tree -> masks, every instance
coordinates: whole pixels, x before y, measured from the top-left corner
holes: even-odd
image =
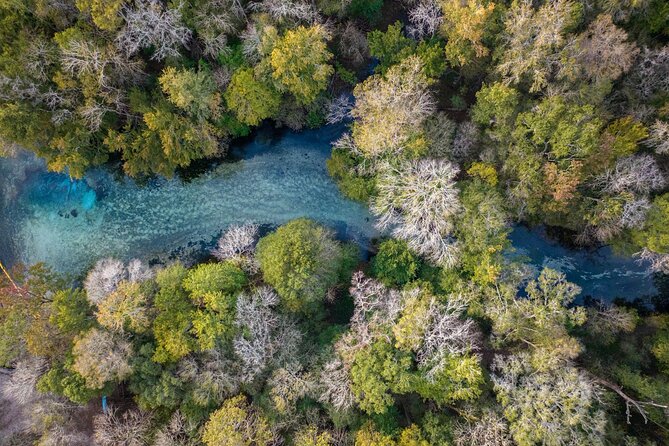
[[[266,446],[272,443],[274,436],[267,420],[255,407],[248,403],[242,394],[225,401],[219,409],[212,413],[204,428],[202,440],[206,446],[216,446],[224,444],[246,446]]]
[[[486,4],[477,0],[462,2],[458,0],[442,0],[441,5],[443,13],[443,22],[441,26],[441,31],[447,39],[445,50],[447,59],[454,65],[465,65],[473,59],[487,56],[490,52],[483,44],[484,36],[492,21],[495,4],[491,2]]]
[[[205,119],[217,116],[220,99],[220,95],[217,92],[216,85],[209,71],[205,69],[201,69],[197,72],[192,70],[178,70],[173,67],[166,67],[158,79],[162,90],[168,97],[169,101],[176,106],[185,111],[190,115],[200,119]]]
[[[387,286],[401,286],[409,282],[417,276],[419,265],[419,261],[413,253],[409,249],[405,241],[390,239],[381,244],[377,253],[372,262],[372,271],[374,275]]]
[[[511,133],[515,120],[520,99],[518,91],[501,83],[495,83],[491,85],[484,85],[476,94],[476,101],[471,113],[472,119],[476,124],[490,129],[493,137],[498,140],[502,140]]]
[[[326,229],[307,219],[298,219],[285,224],[274,232],[262,238],[257,244],[257,256],[265,282],[275,288],[281,298],[283,307],[292,312],[311,312],[325,297],[327,290],[338,282],[344,257],[341,245],[333,239],[333,234]]]
[[[647,145],[654,149],[657,154],[665,154],[669,153],[669,123],[658,120],[657,119],[650,128],[648,140],[646,142]]]
[[[647,215],[646,221],[642,229],[632,231],[632,238],[637,246],[644,247],[657,254],[669,254],[669,194],[665,194],[657,197],[653,200],[652,205]]]
[[[634,155],[618,159],[614,168],[606,171],[596,179],[596,183],[601,187],[604,192],[612,194],[619,194],[627,191],[639,194],[646,195],[652,192],[660,190],[665,186],[666,182],[665,177],[653,157],[649,155]]]
[[[416,4],[409,10],[408,14],[411,25],[408,29],[409,33],[414,37],[421,39],[434,37],[437,32],[440,28],[443,22],[443,14],[440,6],[437,0],[420,0],[414,3]]]
[[[334,69],[328,63],[333,56],[327,49],[326,42],[330,37],[321,25],[315,25],[309,28],[301,26],[286,32],[284,36],[276,42],[270,56],[270,63],[272,67],[272,77],[278,82],[281,87],[294,95],[299,103],[304,105],[312,103],[320,92],[324,90],[330,77],[334,73]]]
[[[74,358],[73,370],[80,374],[85,380],[86,386],[92,389],[102,389],[106,383],[113,381],[121,381],[129,376],[133,372],[129,362],[132,352],[132,345],[122,337],[100,329],[93,328],[76,338],[72,350]]]
[[[610,15],[606,14],[601,14],[590,24],[586,32],[579,36],[576,43],[578,49],[576,59],[589,78],[595,81],[610,80],[615,80],[630,69],[639,54],[639,50],[634,43],[627,43],[627,32],[615,26]]]
[[[153,331],[156,341],[156,350],[153,358],[156,362],[163,363],[174,362],[190,353],[195,347],[195,340],[190,332],[195,307],[182,285],[187,273],[186,269],[180,264],[176,263],[158,272],[156,278],[159,289],[154,302],[157,314],[153,324]]]
[[[135,0],[135,7],[125,6],[122,10],[122,16],[126,24],[116,36],[116,46],[130,56],[145,48],[152,48],[153,52],[151,59],[162,60],[168,57],[175,57],[179,55],[179,47],[187,46],[191,38],[191,31],[181,23],[182,19],[180,8],[166,8],[159,2],[155,0]]]
[[[581,291],[578,286],[565,280],[565,275],[545,267],[538,278],[530,282],[525,289],[527,297],[498,295],[498,298],[486,304],[486,314],[493,322],[493,334],[508,342],[519,341],[534,349],[532,356],[528,358],[535,369],[541,371],[553,369],[578,356],[581,350],[581,346],[577,339],[570,336],[570,330],[585,323],[587,314],[582,307],[568,307]]]
[[[371,414],[384,414],[393,403],[391,392],[403,393],[409,388],[409,368],[411,364],[411,358],[407,354],[395,349],[387,343],[378,341],[358,351],[355,356],[350,370],[351,382],[351,389],[361,410]]]
[[[424,122],[434,111],[435,103],[428,89],[428,77],[424,74],[421,60],[416,56],[412,56],[389,69],[384,76],[374,75],[355,87],[356,104],[351,113],[356,120],[353,126],[353,138],[357,147],[367,157],[374,158],[388,153],[411,152],[412,143]]]
[[[388,26],[386,33],[379,30],[374,30],[368,33],[369,51],[372,56],[379,60],[379,64],[375,69],[377,72],[384,73],[393,65],[399,63],[406,58],[412,55],[415,49],[415,42],[405,36],[402,31],[403,25],[399,20],[393,24]]]
[[[503,55],[501,61],[497,67],[497,71],[504,77],[506,83],[518,84],[527,82],[530,92],[537,92],[545,89],[554,76],[563,49],[569,42],[567,34],[579,23],[582,11],[582,4],[566,0],[553,0],[543,4],[536,9],[527,1],[521,1],[513,3],[509,10],[504,23],[505,31],[503,35],[504,45]]]
[[[98,0],[77,0],[76,3],[77,8],[81,11],[90,13],[93,22],[101,29],[107,31],[114,31],[120,27],[122,23],[122,19],[120,15],[120,12],[126,0],[114,0],[110,1]]]
[[[381,170],[377,186],[378,194],[371,208],[372,212],[379,217],[377,225],[380,229],[393,228],[393,236],[406,241],[410,249],[426,257],[435,263],[447,267],[453,267],[457,261],[457,247],[452,237],[454,218],[460,208],[458,193],[453,180],[458,171],[457,167],[445,160],[421,159],[422,160],[405,162],[397,167],[387,165]]]
[[[246,274],[230,261],[225,261],[218,263],[207,263],[199,265],[189,270],[182,283],[184,289],[190,293],[191,297],[196,303],[200,303],[204,296],[210,293],[220,292],[225,294],[234,295],[240,292],[247,282]]]
[[[119,445],[128,446],[142,446],[146,444],[148,440],[151,426],[151,416],[135,409],[131,409],[124,412],[119,416],[116,408],[110,406],[105,413],[95,416],[93,420],[94,436],[96,443],[102,446],[115,446]]]
[[[121,282],[115,291],[108,295],[99,302],[96,317],[100,325],[114,332],[123,333],[129,331],[137,333],[143,333],[150,329],[153,316],[153,312],[150,306],[150,295],[140,284],[129,282]]]
[[[513,442],[509,433],[509,427],[505,420],[495,413],[491,412],[486,414],[475,422],[457,425],[454,434],[454,446],[513,446]]]
[[[111,258],[105,258],[96,262],[95,266],[90,270],[84,282],[84,287],[86,291],[88,299],[94,304],[98,303],[105,297],[114,291],[121,282],[127,278],[127,273],[122,261]]]
[[[537,372],[530,367],[530,359],[525,355],[505,357],[497,356],[493,365],[494,373],[492,377],[495,392],[504,409],[504,414],[509,422],[511,435],[518,446],[528,446],[538,444],[576,444],[603,445],[607,423],[605,414],[598,403],[601,391],[585,374],[571,365],[567,365],[549,372]]]
[[[502,253],[509,246],[508,235],[510,231],[508,215],[505,211],[504,200],[500,193],[494,188],[494,184],[487,184],[479,179],[464,183],[460,197],[463,210],[458,219],[456,225],[455,235],[461,244],[461,263],[464,270],[471,274],[473,280],[479,284],[494,283],[502,272],[503,262]],[[472,172],[471,168],[468,173]]]
[[[233,341],[233,348],[242,365],[241,375],[244,382],[251,382],[271,364],[280,364],[288,359],[293,360],[298,345],[301,341],[301,333],[291,320],[279,315],[273,308],[279,303],[279,296],[267,286],[255,290],[254,294],[243,294],[238,297],[236,306],[237,316],[235,323],[239,330],[238,334]]]
[[[68,334],[76,334],[89,328],[93,325],[92,308],[83,291],[76,289],[74,290],[62,290],[57,292],[54,296],[51,305],[51,313],[49,317],[50,322],[57,327],[61,331]]]
[[[253,69],[249,68],[244,68],[236,71],[233,75],[225,93],[225,99],[228,106],[235,114],[240,121],[249,125],[257,125],[263,120],[273,116],[278,112],[281,100],[280,94],[271,87],[255,79]]]

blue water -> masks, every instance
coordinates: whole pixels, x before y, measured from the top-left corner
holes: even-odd
[[[253,142],[233,148],[232,155],[236,162],[226,162],[187,182],[180,179],[154,179],[141,186],[126,178],[117,178],[107,169],[94,169],[82,180],[73,182],[65,175],[47,172],[42,162],[31,155],[23,154],[13,159],[0,159],[0,197],[3,203],[0,218],[0,260],[7,264],[45,262],[59,271],[76,274],[84,271],[102,256],[166,261],[171,257],[193,258],[207,249],[229,224],[250,221],[273,227],[298,217],[308,217],[334,228],[341,238],[354,240],[364,246],[378,234],[373,227],[373,219],[365,207],[343,197],[326,173],[325,163],[330,151],[330,143],[341,135],[344,127],[336,126],[299,133],[284,132],[259,134]],[[510,235],[517,255],[525,255],[537,269],[547,266],[562,270],[569,279],[583,288],[583,296],[633,298],[655,293],[651,277],[633,259],[615,256],[606,247],[596,251],[570,250],[547,238],[540,229],[531,231],[519,225]]]

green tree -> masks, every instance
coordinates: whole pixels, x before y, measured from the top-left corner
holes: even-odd
[[[636,245],[640,247],[645,247],[656,253],[665,254],[669,254],[669,194],[665,194],[657,197],[653,200],[653,204],[647,215],[646,221],[642,229],[632,231],[632,238]]]
[[[96,26],[105,31],[114,31],[120,27],[123,22],[122,18],[120,14],[121,9],[125,3],[125,0],[76,0],[76,6],[80,11],[90,13],[92,19]]]
[[[333,75],[334,69],[329,63],[333,56],[327,49],[328,34],[324,28],[319,25],[315,25],[308,28],[301,26],[287,31],[284,36],[276,42],[270,56],[270,63],[272,67],[272,77],[278,82],[280,86],[294,95],[299,103],[306,105],[314,101],[318,94],[326,88],[328,80]]]
[[[274,116],[278,112],[281,101],[281,96],[275,89],[256,79],[252,68],[243,68],[235,71],[224,95],[227,105],[235,114],[238,120],[249,125],[256,125],[265,119]]]
[[[377,71],[383,73],[392,65],[400,62],[414,53],[415,42],[404,35],[402,31],[403,25],[399,20],[393,24],[388,26],[386,33],[379,30],[373,30],[368,34],[368,38],[370,54],[379,60],[379,64],[376,68]]]
[[[190,115],[200,119],[205,119],[217,116],[220,100],[220,94],[218,94],[216,85],[210,73],[207,69],[200,69],[199,71],[187,70],[178,70],[173,67],[166,67],[158,79],[163,92],[168,96],[168,100],[173,104],[186,112]]]
[[[195,340],[190,332],[194,313],[196,309],[187,293],[183,288],[182,283],[187,274],[187,270],[181,265],[177,263],[158,272],[156,278],[159,289],[154,302],[157,314],[153,324],[153,331],[156,341],[156,347],[153,360],[160,363],[174,362],[190,353],[195,347]]]
[[[225,401],[219,409],[212,413],[204,427],[202,438],[203,443],[207,446],[231,445],[246,446],[265,446],[271,444],[274,437],[267,419],[254,407],[247,402],[245,396],[239,395]]]
[[[351,388],[359,405],[360,409],[370,414],[384,414],[394,401],[391,393],[405,393],[410,387],[411,376],[409,372],[412,361],[410,355],[393,348],[389,343],[382,341],[377,341],[357,352],[350,370]]]
[[[92,315],[93,310],[86,296],[85,292],[79,289],[68,289],[59,291],[55,293],[51,306],[50,322],[63,332],[69,334],[76,334],[91,328],[94,322]]]
[[[328,289],[336,284],[340,277],[344,257],[341,245],[333,239],[333,234],[323,227],[308,219],[298,219],[285,224],[272,233],[262,238],[257,245],[257,254],[264,280],[276,289],[286,309],[295,312],[307,312],[313,310],[315,306],[324,299]]]
[[[420,262],[416,255],[410,251],[405,241],[390,239],[385,241],[379,246],[379,250],[372,262],[372,272],[381,282],[390,287],[395,286],[401,286],[413,280],[417,275],[420,264]]]

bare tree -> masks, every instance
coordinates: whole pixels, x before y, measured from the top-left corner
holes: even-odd
[[[661,48],[655,49],[643,48],[640,56],[630,73],[625,79],[625,83],[629,89],[639,95],[643,102],[647,100],[659,91],[665,91],[669,89],[669,77],[665,75],[669,70],[669,45]]]
[[[115,291],[120,282],[127,279],[127,271],[124,266],[123,262],[112,258],[105,258],[98,261],[95,265],[89,272],[84,282],[84,287],[87,293],[87,297],[93,304],[97,304],[105,297]]]
[[[132,368],[129,361],[132,354],[132,345],[125,338],[97,328],[93,328],[81,336],[75,341],[72,351],[74,358],[73,369],[84,378],[88,387],[92,389],[101,389],[108,381],[121,381],[131,374]]]
[[[538,372],[532,369],[530,358],[526,353],[507,357],[497,356],[494,361],[492,378],[494,389],[503,405],[505,414],[518,414],[510,419],[510,431],[514,438],[533,443],[544,444],[583,444],[603,446],[608,419],[599,404],[603,390],[585,374],[569,364],[548,372]]]
[[[17,362],[8,381],[2,388],[2,393],[3,397],[18,405],[26,405],[40,398],[40,396],[37,392],[36,385],[39,379],[48,370],[48,363],[42,358],[34,357],[30,357]]]
[[[268,13],[275,21],[287,20],[300,21],[310,23],[314,23],[320,20],[320,16],[317,9],[310,3],[304,2],[300,0],[262,0],[258,2],[253,2],[249,4],[249,8],[254,11],[260,11]]]
[[[277,313],[273,309],[279,302],[279,296],[269,287],[260,287],[252,294],[241,294],[237,300],[237,318],[235,323],[243,334],[238,335],[233,341],[233,347],[236,354],[241,359],[242,373],[242,379],[247,382],[252,381],[271,364],[279,364],[290,358],[294,359],[298,346],[301,341],[301,334],[292,321]]]
[[[232,225],[227,229],[219,240],[217,246],[212,252],[215,257],[222,261],[227,260],[232,260],[240,264],[241,267],[250,272],[258,272],[258,264],[254,256],[255,248],[255,244],[257,240],[259,225],[252,223],[247,223],[242,225]]]
[[[361,64],[366,60],[369,55],[369,51],[368,42],[366,36],[353,21],[347,21],[345,25],[338,30],[337,48],[340,55],[349,60],[356,65]]]
[[[125,26],[117,35],[116,44],[119,49],[125,51],[127,55],[135,54],[144,48],[153,48],[152,59],[161,60],[167,57],[179,55],[179,46],[188,47],[192,32],[182,24],[180,5],[175,8],[165,8],[159,0],[135,0],[134,6],[125,6],[122,10],[122,16],[125,22]]]
[[[350,98],[347,94],[342,94],[328,102],[326,106],[326,120],[327,124],[336,124],[350,118],[350,113],[353,106]]]
[[[650,128],[649,135],[645,143],[648,146],[654,150],[658,154],[664,155],[669,154],[669,123],[664,121],[656,120]]]
[[[662,172],[653,157],[649,155],[644,154],[640,155],[634,155],[618,159],[614,168],[607,171],[596,179],[596,183],[607,193],[619,193],[627,191],[643,194],[647,194],[661,189],[666,185],[666,180]]]
[[[285,414],[294,413],[296,404],[299,400],[312,392],[316,384],[313,379],[312,375],[304,370],[301,364],[297,362],[290,362],[283,367],[274,370],[267,383],[270,388],[270,395],[275,407],[280,413]]]
[[[432,380],[444,368],[446,360],[451,356],[464,354],[476,350],[480,335],[473,320],[463,318],[467,305],[462,295],[451,295],[445,303],[438,302],[434,296],[431,300],[427,314],[427,322],[421,345],[416,356],[420,365],[428,367],[427,377]]]
[[[117,409],[110,406],[107,412],[96,416],[93,421],[94,431],[94,437],[97,445],[102,446],[143,446],[147,444],[151,425],[151,417],[147,414],[135,409],[131,409],[124,412],[119,417]]]
[[[324,365],[320,374],[319,381],[319,388],[320,394],[318,400],[325,404],[330,404],[337,410],[344,411],[353,407],[355,402],[355,396],[351,389],[350,373],[348,367],[339,357],[336,357]]]
[[[359,271],[353,275],[349,292],[353,298],[354,306],[354,312],[350,322],[351,330],[356,338],[356,345],[360,348],[370,343],[380,335],[389,339],[383,327],[393,323],[402,310],[401,294],[396,290],[388,288],[376,280],[367,277]]]
[[[649,263],[649,269],[654,272],[660,272],[665,274],[669,274],[669,254],[656,253],[645,247],[641,251],[635,254],[635,256],[638,257],[640,263]]]
[[[428,140],[430,156],[437,158],[446,158],[451,159],[453,144],[456,128],[456,124],[443,112],[438,112],[426,120],[424,126],[425,130],[425,134]]]
[[[437,264],[447,267],[452,267],[456,264],[458,248],[451,234],[453,230],[453,220],[460,208],[458,193],[454,180],[459,170],[456,166],[445,160],[423,159],[405,162],[398,167],[393,167],[388,164],[381,170],[378,180],[378,195],[370,208],[378,218],[377,226],[382,230],[392,228],[394,236],[407,241],[409,247]]]
[[[639,50],[634,43],[627,42],[627,33],[614,25],[610,15],[602,14],[597,17],[589,26],[586,32],[579,37],[576,45],[577,51],[576,58],[589,78],[599,81],[605,79],[615,80],[630,69],[639,54]]]
[[[180,361],[177,372],[180,378],[186,382],[192,383],[192,393],[194,401],[202,406],[217,405],[225,399],[237,393],[241,384],[240,373],[240,367],[237,361],[228,357],[221,351],[215,349],[206,351],[196,357],[188,357]]]
[[[504,419],[494,412],[488,412],[475,422],[471,423],[459,423],[454,430],[454,442],[455,446],[513,446],[514,444],[511,438],[508,425]]]
[[[198,37],[204,45],[204,54],[215,59],[219,54],[229,51],[227,34],[235,32],[241,24],[245,23],[246,18],[246,14],[240,0],[214,0],[203,3],[195,14],[195,22],[198,33]]]
[[[195,430],[193,426],[189,426],[189,424],[185,417],[177,410],[172,416],[169,422],[158,431],[153,442],[153,446],[196,446],[198,443],[190,437],[189,432]]]
[[[645,197],[631,200],[625,202],[622,213],[620,217],[620,226],[630,229],[633,228],[640,228],[645,221],[647,213],[650,209],[652,205],[649,199]]]
[[[411,24],[408,28],[409,34],[415,38],[420,39],[433,37],[438,31],[443,22],[443,15],[441,7],[436,0],[420,0],[408,11],[409,20]]]

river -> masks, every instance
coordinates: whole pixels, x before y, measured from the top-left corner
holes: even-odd
[[[66,175],[47,172],[43,162],[24,152],[15,158],[0,159],[0,197],[3,203],[0,218],[0,258],[5,264],[45,262],[60,272],[79,274],[102,256],[166,261],[178,257],[194,258],[209,248],[229,224],[252,221],[270,228],[299,217],[308,217],[334,228],[340,238],[354,240],[365,248],[378,234],[373,225],[373,218],[365,207],[342,196],[326,172],[325,161],[329,155],[331,142],[343,133],[343,126],[332,126],[298,133],[283,131],[260,131],[253,141],[232,148],[231,156],[238,161],[223,162],[191,180],[156,178],[141,185],[125,177],[118,178],[107,168],[92,169],[83,180],[71,181]],[[656,293],[652,279],[634,259],[616,256],[607,247],[596,250],[571,250],[552,240],[541,230],[516,226],[510,237],[516,254],[524,255],[536,267],[550,266],[564,271],[569,279],[583,288],[583,296],[632,299]]]

